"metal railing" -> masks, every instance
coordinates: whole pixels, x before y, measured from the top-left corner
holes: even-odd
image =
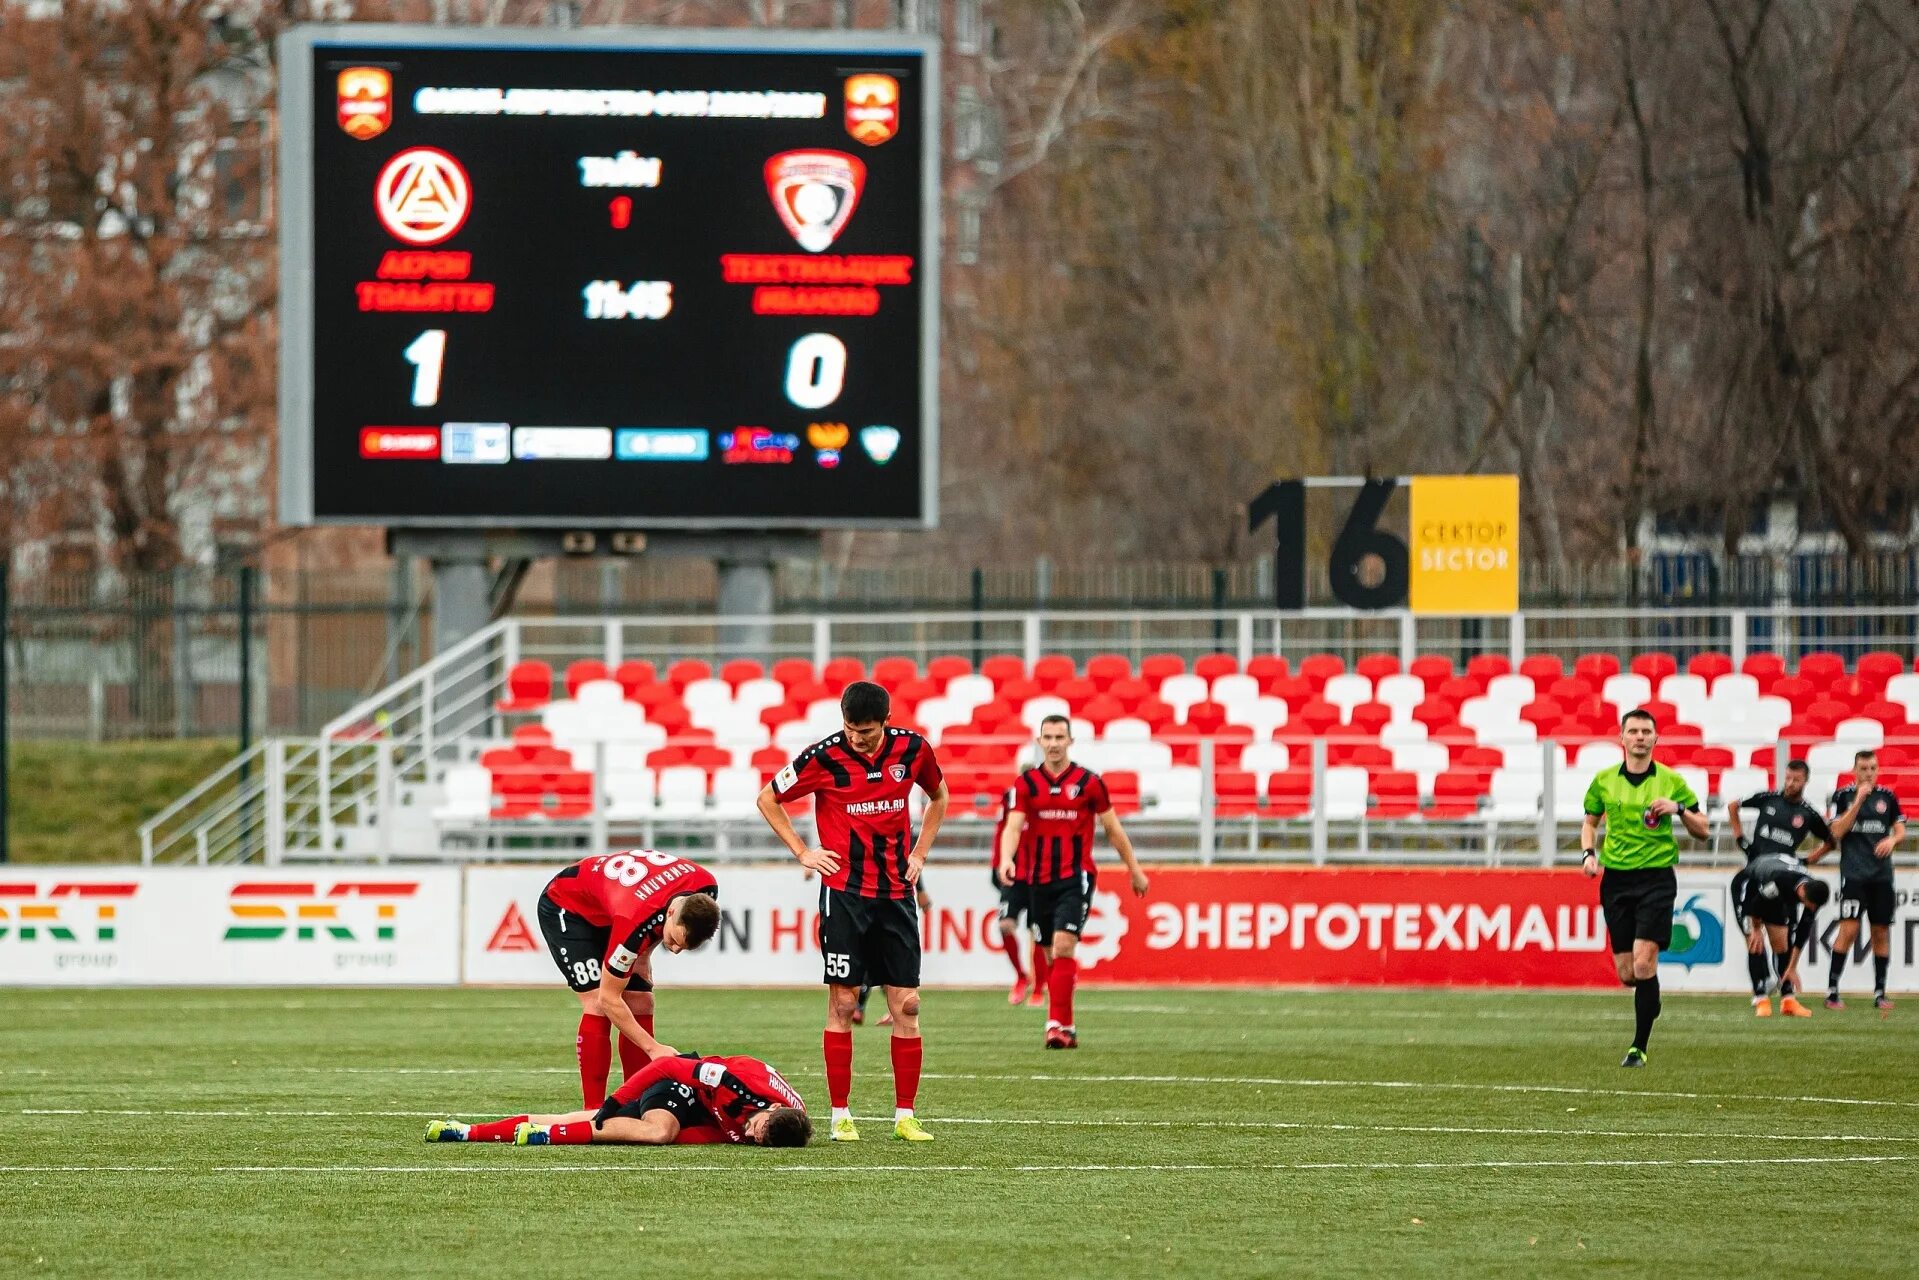
[[[595,812],[586,822],[448,824],[431,820],[446,770],[507,736],[508,722],[495,708],[512,665],[538,657],[553,666],[557,693],[567,663],[590,657],[604,662],[804,658],[818,665],[833,657],[1019,655],[1028,661],[1053,653],[1073,656],[1230,653],[1244,663],[1259,654],[1331,653],[1350,663],[1366,653],[1443,654],[1458,662],[1492,651],[1518,662],[1533,654],[1670,652],[1681,665],[1698,652],[1726,652],[1739,664],[1749,653],[1833,650],[1851,659],[1868,650],[1891,649],[1909,668],[1919,653],[1919,609],[1801,610],[1547,610],[1497,618],[1441,618],[1331,611],[1105,611],[723,617],[505,619],[488,627],[328,722],[316,738],[268,738],[141,827],[142,857],[149,862],[238,862],[309,858],[415,859],[454,856],[574,856],[614,840],[691,841],[754,856],[774,851],[756,816],[691,815],[623,824],[605,818],[604,767],[593,765]],[[1197,813],[1175,817],[1144,810],[1136,819],[1146,849],[1184,857],[1282,856],[1548,860],[1566,841],[1550,792],[1534,820],[1468,819],[1456,824],[1335,818],[1321,801],[1324,763],[1315,755],[1312,816],[1307,820],[1217,816],[1209,766]]]

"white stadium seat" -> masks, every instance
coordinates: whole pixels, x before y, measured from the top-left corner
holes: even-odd
[[[1219,676],[1213,680],[1210,692],[1211,700],[1231,710],[1251,704],[1261,697],[1258,681],[1247,675],[1235,673]]]
[[[1245,747],[1240,760],[1240,769],[1254,775],[1262,795],[1271,774],[1286,771],[1289,761],[1289,750],[1284,744],[1267,741],[1257,741]]]
[[[1364,817],[1368,806],[1370,780],[1366,769],[1348,766],[1328,768],[1325,772],[1325,813],[1329,820],[1347,821]]]
[[[763,786],[759,770],[749,767],[734,767],[717,770],[713,776],[712,791],[715,817],[739,819],[751,817],[757,813],[757,798]]]
[[[1275,730],[1288,723],[1290,713],[1288,706],[1283,700],[1264,696],[1228,709],[1228,722],[1252,728],[1258,740],[1269,739]]]
[[[609,771],[606,781],[605,791],[608,798],[607,816],[609,820],[622,821],[646,818],[653,815],[656,790],[656,779],[653,769],[643,768]]]
[[[1639,707],[1652,700],[1650,684],[1646,677],[1631,673],[1620,673],[1607,678],[1601,689],[1601,698],[1622,712]]]
[[[1187,674],[1177,674],[1166,678],[1161,685],[1158,696],[1172,709],[1179,720],[1184,721],[1189,708],[1193,705],[1207,700],[1210,692],[1207,681],[1195,675]]]
[[[1543,777],[1539,771],[1518,771],[1502,769],[1494,772],[1491,779],[1490,800],[1487,816],[1496,821],[1507,822],[1536,820],[1539,814]]]
[[[960,718],[962,722],[970,717],[973,709],[993,701],[995,694],[993,682],[987,677],[973,673],[954,677],[949,681],[944,695],[947,700],[966,709],[966,715]]]
[[[1321,691],[1322,699],[1340,709],[1342,723],[1350,723],[1353,709],[1373,701],[1373,686],[1371,680],[1364,676],[1350,673],[1331,677]]]
[[[1742,801],[1748,797],[1772,789],[1767,770],[1745,766],[1738,766],[1723,770],[1720,776],[1719,797],[1723,802]]]
[[[672,766],[659,771],[657,782],[658,816],[665,818],[687,818],[706,815],[707,778],[704,770],[696,766]]]
[[[1197,817],[1199,812],[1202,780],[1197,767],[1169,767],[1141,775],[1142,795],[1152,801],[1148,812],[1151,817],[1168,819]]]
[[[1397,674],[1382,678],[1374,690],[1374,700],[1391,707],[1395,721],[1407,721],[1412,711],[1428,698],[1424,682],[1418,677],[1402,674]]]
[[[448,768],[444,776],[442,801],[431,813],[435,821],[445,822],[484,821],[490,816],[492,804],[492,778],[489,770],[479,765],[461,765]]]

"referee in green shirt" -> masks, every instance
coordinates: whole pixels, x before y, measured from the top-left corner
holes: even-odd
[[[1636,1068],[1647,1065],[1646,1047],[1661,1004],[1657,967],[1658,953],[1670,944],[1676,895],[1677,825],[1682,825],[1695,840],[1706,840],[1709,828],[1698,799],[1680,775],[1652,760],[1658,729],[1653,715],[1637,708],[1622,716],[1621,739],[1625,762],[1594,777],[1585,795],[1581,866],[1588,877],[1601,875],[1600,897],[1619,981],[1635,990],[1636,1031],[1621,1067]],[[1602,821],[1606,830],[1603,846],[1596,843]]]

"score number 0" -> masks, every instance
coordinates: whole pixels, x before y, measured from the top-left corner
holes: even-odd
[[[829,333],[812,333],[797,339],[789,353],[784,389],[790,401],[801,409],[819,410],[832,404],[843,394],[848,356],[843,341]],[[426,329],[402,352],[405,359],[416,367],[410,401],[415,407],[428,407],[438,404],[447,343],[447,332],[441,329]]]

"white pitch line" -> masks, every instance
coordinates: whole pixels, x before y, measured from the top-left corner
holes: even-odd
[[[681,1175],[688,1172],[771,1174],[825,1173],[837,1176],[880,1173],[1082,1173],[1086,1172],[1151,1173],[1181,1172],[1210,1173],[1349,1171],[1465,1171],[1502,1169],[1696,1167],[1874,1164],[1912,1162],[1919,1156],[1748,1157],[1663,1159],[1255,1163],[1183,1164],[1029,1164],[1005,1166],[973,1164],[815,1165],[765,1164],[750,1155],[726,1164],[667,1163],[649,1168],[627,1164],[496,1164],[251,1166],[111,1165],[0,1165],[0,1174],[86,1173],[249,1174],[370,1174],[411,1173],[548,1174],[564,1173]]]
[[[1645,1098],[1918,1108],[1919,1101],[1816,1096],[1607,1089],[1573,1086],[1386,1080],[1350,1080],[1307,1078],[1187,1076],[1166,1075],[1069,1075],[1049,1074],[927,1073],[921,1079],[1083,1083],[1154,1083],[1311,1088],[1347,1088],[1495,1092]]]
[[[1326,1122],[1016,1118],[955,1117],[926,1117],[935,1125],[1008,1126],[1075,1128],[1132,1128],[1178,1130],[1201,1129],[1287,1131],[1589,1138],[1652,1138],[1713,1141],[1919,1143],[1919,1136],[1860,1134],[1792,1134],[1695,1131],[1399,1125],[1378,1125]],[[27,1108],[16,1113],[23,1116],[85,1116],[223,1118],[382,1118],[445,1119],[445,1111],[241,1110]],[[857,1117],[863,1122],[887,1123],[887,1116]]]

